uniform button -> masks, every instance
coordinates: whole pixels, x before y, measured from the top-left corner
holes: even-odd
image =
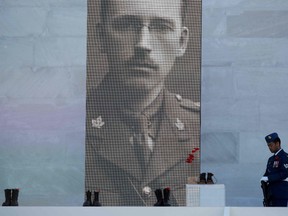
[[[152,194],[152,190],[149,186],[145,186],[142,190],[143,194],[147,196],[148,197],[150,197]]]
[[[178,94],[175,95],[175,96],[178,101],[181,101],[182,100],[182,96]]]

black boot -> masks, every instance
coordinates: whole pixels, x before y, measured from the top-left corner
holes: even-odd
[[[209,173],[208,171],[207,176],[207,184],[214,184],[214,182],[212,178],[213,175],[214,177],[214,174],[213,173]]]
[[[91,199],[92,193],[88,190],[86,193],[86,199],[84,203],[83,202],[83,206],[92,206],[92,200]]]
[[[12,195],[11,202],[11,206],[18,206],[19,205],[18,202],[19,189],[12,189]]]
[[[12,190],[10,189],[6,189],[4,190],[5,194],[5,202],[1,205],[4,206],[11,206],[12,192]]]
[[[156,197],[157,201],[154,205],[155,206],[163,206],[163,199],[162,190],[160,189],[156,189],[155,192]]]
[[[200,176],[200,180],[198,184],[206,184],[207,183],[206,180],[206,173],[201,173]]]
[[[165,188],[163,191],[164,198],[163,201],[163,206],[172,206],[169,204],[170,194],[170,188]]]
[[[94,195],[93,206],[102,206],[100,202],[99,201],[99,191],[94,191]]]

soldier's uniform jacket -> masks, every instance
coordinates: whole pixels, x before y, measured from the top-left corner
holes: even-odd
[[[272,156],[268,159],[266,171],[264,175],[268,177],[269,185],[269,192],[270,192],[272,196],[272,200],[275,199],[288,199],[288,155],[282,148],[278,153],[278,154]]]
[[[131,125],[132,120],[129,119],[129,115],[123,114],[113,102],[109,102],[109,95],[102,93],[98,89],[89,92],[87,98],[86,147],[86,161],[85,190],[100,190],[99,198],[103,206],[152,206],[156,201],[154,193],[155,189],[169,187],[171,191],[170,200],[171,205],[176,206],[185,206],[187,178],[191,176],[198,176],[200,167],[199,157],[196,157],[192,164],[186,163],[186,159],[193,149],[199,147],[200,137],[200,105],[175,94],[170,93],[164,89],[161,98],[156,101],[152,108],[150,119],[148,117],[146,130],[153,145],[153,149],[148,163],[144,167],[139,160],[139,156],[135,152],[135,145],[133,142],[133,135],[135,131]]]

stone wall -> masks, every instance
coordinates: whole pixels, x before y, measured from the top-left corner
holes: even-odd
[[[287,150],[288,135],[287,131],[288,119],[287,111],[288,103],[288,72],[287,50],[288,46],[288,0],[203,0],[202,41],[202,90],[201,94],[202,106],[202,172],[210,171],[214,173],[219,183],[226,184],[226,206],[262,206],[263,195],[260,186],[260,179],[264,173],[267,160],[271,154],[266,145],[264,138],[267,134],[276,131],[282,139],[282,147]]]
[[[84,198],[84,159],[85,137],[85,107],[86,57],[86,0],[0,0],[0,174],[0,199],[4,201],[4,188],[20,188],[19,205],[82,205]]]

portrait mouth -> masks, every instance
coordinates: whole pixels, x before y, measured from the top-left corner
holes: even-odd
[[[135,76],[142,75],[147,75],[154,74],[158,69],[157,65],[154,64],[149,61],[130,61],[126,64],[126,68],[129,70],[126,72],[130,73]]]

